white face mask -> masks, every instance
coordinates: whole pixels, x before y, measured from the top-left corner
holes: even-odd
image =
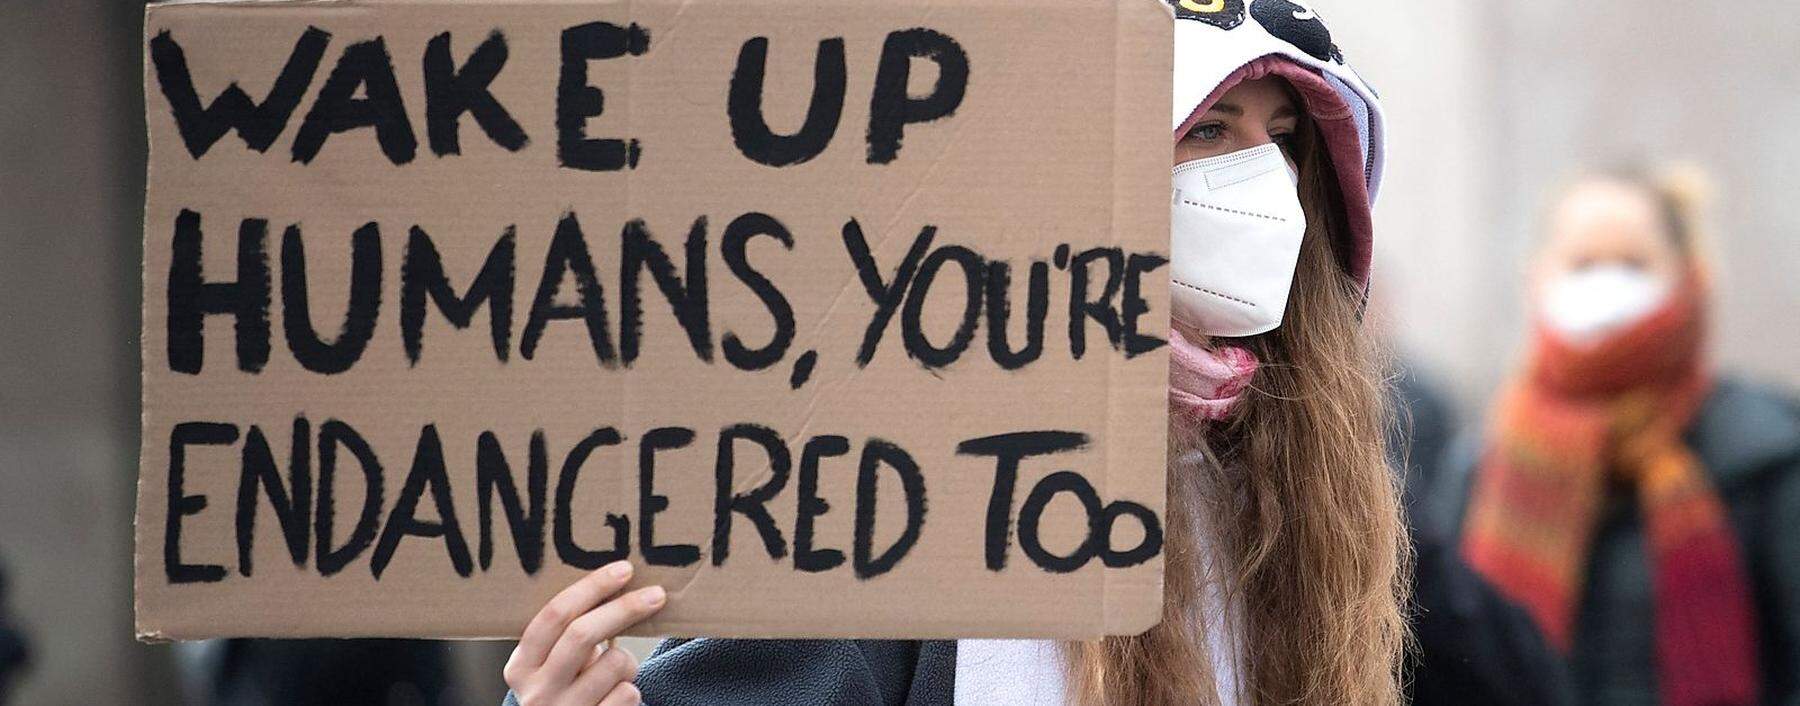
[[[1228,337],[1251,336],[1276,329],[1282,321],[1306,226],[1304,211],[1298,197],[1296,176],[1277,144],[1269,144],[1235,153],[1182,163],[1173,169],[1171,268],[1171,306],[1174,319],[1205,335]]]
[[[1658,309],[1668,297],[1672,288],[1665,279],[1633,267],[1616,264],[1604,264],[1562,274],[1548,283],[1541,294],[1540,310],[1545,324],[1563,337],[1576,342],[1590,341],[1627,327]]]

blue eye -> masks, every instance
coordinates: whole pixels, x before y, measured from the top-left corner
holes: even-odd
[[[1216,142],[1224,137],[1225,129],[1224,125],[1214,123],[1195,126],[1187,135],[1187,139],[1196,139],[1203,142]]]

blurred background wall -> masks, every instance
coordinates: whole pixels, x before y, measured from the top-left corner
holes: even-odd
[[[168,691],[131,638],[131,514],[137,435],[136,328],[143,139],[137,45],[142,8],[129,2],[8,0],[0,8],[0,259],[0,489],[0,557],[10,578],[10,608],[29,633],[35,665],[17,699],[48,703],[121,703]]]
[[[1454,395],[1465,418],[1474,420],[1513,359],[1524,321],[1520,280],[1545,191],[1579,165],[1641,157],[1688,157],[1712,169],[1719,186],[1715,225],[1723,255],[1718,353],[1727,367],[1800,388],[1800,276],[1800,210],[1794,203],[1800,177],[1800,61],[1793,60],[1800,16],[1779,0],[1675,4],[1621,0],[1494,2],[1467,0],[1314,0],[1354,64],[1384,93],[1394,146],[1378,214],[1378,317],[1407,356]],[[30,632],[37,659],[16,697],[19,703],[165,703],[175,701],[168,649],[132,642],[130,522],[137,441],[137,337],[142,173],[141,6],[130,0],[3,0],[0,4],[0,556],[12,579],[11,609]],[[461,646],[469,703],[497,703],[503,646]]]

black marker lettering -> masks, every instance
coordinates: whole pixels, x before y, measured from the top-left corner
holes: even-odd
[[[521,500],[517,485],[500,443],[492,432],[483,432],[478,439],[476,465],[479,532],[478,545],[478,560],[481,570],[486,571],[491,567],[493,552],[493,499],[498,495],[521,567],[527,575],[534,575],[541,567],[543,558],[547,471],[547,451],[544,431],[538,430],[531,435],[526,480],[526,500]]]
[[[871,102],[868,138],[868,164],[888,164],[897,158],[906,125],[932,121],[952,115],[963,99],[969,81],[969,58],[958,43],[950,37],[929,29],[916,28],[889,33],[880,56]],[[924,97],[914,98],[907,93],[912,61],[915,57],[927,59],[938,65],[938,76],[932,91]]]
[[[188,564],[183,561],[181,550],[182,517],[199,514],[209,505],[205,495],[187,495],[184,489],[186,450],[189,445],[223,446],[235,443],[239,434],[237,427],[229,424],[197,422],[185,422],[175,425],[171,432],[169,446],[169,464],[167,480],[167,502],[163,551],[165,575],[171,584],[220,582],[225,578],[227,572],[223,566],[214,564]]]
[[[654,517],[669,507],[668,497],[654,494],[655,461],[658,451],[685,448],[693,441],[695,434],[691,429],[675,427],[661,427],[645,433],[639,444],[639,544],[646,563],[655,566],[684,566],[695,563],[700,558],[697,545],[687,544],[657,545],[654,538]]]
[[[466,578],[472,574],[472,562],[456,516],[441,442],[435,425],[425,425],[421,431],[412,466],[375,548],[370,564],[373,577],[378,581],[391,561],[401,539],[406,536],[429,537],[442,537],[453,569],[458,575]],[[417,518],[418,503],[426,491],[430,491],[438,521],[425,521]]]
[[[205,108],[201,107],[184,51],[166,29],[150,40],[150,54],[161,91],[169,102],[176,126],[190,155],[197,160],[229,131],[235,130],[248,148],[265,153],[286,126],[315,75],[331,36],[315,27],[308,27],[297,40],[285,64],[261,103],[253,102],[234,80]]]
[[[484,132],[497,144],[509,151],[518,152],[528,143],[527,136],[519,125],[491,93],[490,85],[508,60],[508,49],[504,35],[496,29],[470,55],[466,63],[458,70],[451,55],[449,31],[440,34],[428,42],[423,59],[423,72],[426,100],[427,135],[432,151],[439,156],[460,154],[459,119],[464,112],[470,113]]]
[[[933,250],[919,266],[906,295],[902,318],[902,336],[908,355],[918,360],[927,368],[944,368],[960,358],[973,339],[978,324],[982,304],[984,261],[975,251],[961,246],[945,246]],[[950,340],[942,347],[934,345],[927,337],[923,329],[923,313],[930,289],[942,267],[949,262],[955,262],[963,270],[964,288],[964,304],[961,319]]]
[[[415,157],[417,143],[395,77],[392,61],[382,37],[348,46],[320,90],[319,94],[296,135],[292,148],[293,161],[308,164],[317,156],[328,137],[334,134],[365,127],[373,127],[382,152],[395,165],[407,164]],[[359,87],[367,95],[363,98],[354,98]]]
[[[1105,330],[1109,342],[1116,347],[1120,344],[1123,333],[1123,324],[1118,311],[1112,303],[1120,288],[1125,261],[1122,251],[1117,248],[1093,248],[1075,255],[1070,265],[1071,283],[1069,310],[1069,335],[1071,356],[1078,361],[1086,353],[1086,324],[1089,319],[1099,322]],[[1097,299],[1088,300],[1089,264],[1097,260],[1106,262],[1107,271],[1100,295]]]
[[[714,531],[712,545],[712,565],[717,566],[724,564],[729,552],[733,513],[742,514],[751,521],[770,556],[777,559],[787,556],[786,543],[778,526],[766,506],[785,487],[790,474],[791,458],[786,443],[778,433],[766,427],[745,423],[724,428],[719,436],[715,469],[715,486]],[[737,492],[735,441],[740,439],[760,445],[768,459],[769,478],[756,488],[743,492]]]
[[[259,373],[270,358],[269,312],[271,293],[271,275],[266,250],[267,220],[246,218],[240,222],[237,255],[237,282],[206,282],[202,275],[202,237],[200,213],[184,209],[176,216],[167,289],[167,355],[171,371],[197,375],[202,369],[204,358],[204,317],[214,314],[230,314],[235,320],[237,367],[244,372]]]
[[[884,282],[859,223],[852,219],[842,228],[842,237],[851,259],[870,299],[876,306],[858,352],[857,361],[859,367],[865,367],[871,362],[889,321],[901,305],[921,261],[929,250],[936,234],[936,226],[924,226],[909,250],[895,270],[891,280]]]
[[[864,447],[858,473],[853,552],[854,572],[859,579],[867,579],[889,572],[916,545],[921,533],[927,509],[924,480],[917,464],[905,450],[890,442],[872,438]],[[906,520],[901,535],[877,556],[873,551],[873,538],[877,509],[878,471],[882,465],[892,469],[900,481],[906,509]]]
[[[1139,565],[1160,553],[1163,543],[1163,533],[1159,520],[1151,510],[1140,504],[1121,500],[1109,503],[1102,512],[1096,525],[1099,538],[1100,556],[1107,567],[1120,568]],[[1144,537],[1137,546],[1125,551],[1117,551],[1111,548],[1112,529],[1121,516],[1129,516],[1137,520],[1144,530]]]
[[[1150,312],[1150,307],[1143,297],[1142,290],[1143,275],[1153,272],[1168,263],[1167,258],[1152,253],[1132,253],[1127,260],[1121,308],[1123,321],[1123,344],[1126,357],[1130,358],[1157,350],[1167,344],[1166,340],[1140,333],[1140,320],[1143,315]],[[1165,280],[1157,279],[1155,284],[1166,289]]]
[[[707,222],[704,216],[694,222],[686,241],[686,277],[678,276],[668,254],[650,235],[641,219],[630,220],[624,227],[622,235],[621,276],[620,291],[621,309],[620,357],[627,366],[637,359],[642,331],[641,272],[647,270],[668,303],[700,361],[711,362],[713,358],[706,273]]]
[[[830,504],[818,495],[818,479],[820,462],[823,458],[846,455],[849,450],[848,440],[841,436],[818,436],[809,439],[803,448],[798,481],[798,502],[794,544],[794,564],[796,569],[807,572],[823,572],[843,564],[845,560],[843,552],[835,549],[815,549],[813,545],[814,535],[814,519],[829,512]]]
[[[428,234],[415,225],[410,231],[401,270],[400,321],[402,337],[409,363],[415,365],[420,361],[427,297],[453,326],[463,330],[471,325],[475,311],[485,303],[489,308],[490,334],[497,359],[504,363],[509,357],[515,277],[515,230],[509,226],[490,252],[463,295],[459,297],[449,283],[441,258]]]
[[[1088,442],[1088,436],[1076,432],[1039,431],[1013,433],[968,440],[957,446],[958,455],[991,456],[996,459],[995,477],[986,516],[985,549],[986,566],[991,570],[998,571],[1004,568],[1009,547],[1012,522],[1012,505],[1020,462],[1027,457],[1055,454],[1083,448]]]
[[[814,68],[814,88],[804,122],[799,131],[791,135],[776,135],[768,125],[763,110],[764,81],[769,41],[767,37],[756,37],[744,42],[729,86],[728,115],[735,145],[747,157],[765,165],[780,167],[803,163],[812,159],[822,152],[835,134],[840,121],[845,98],[846,74],[844,43],[843,38],[830,38],[819,42]]]
[[[599,282],[585,239],[575,215],[571,212],[559,221],[547,254],[544,269],[522,337],[520,352],[525,359],[532,360],[548,321],[578,318],[584,320],[597,360],[604,366],[611,366],[616,358],[607,319],[604,292]],[[573,305],[556,304],[556,297],[562,282],[570,272],[574,275],[579,304]]]
[[[361,356],[374,332],[381,298],[382,260],[378,225],[372,221],[353,233],[351,280],[347,310],[342,328],[333,343],[323,343],[312,324],[307,281],[305,251],[299,226],[289,226],[283,236],[281,257],[283,318],[284,330],[291,352],[299,363],[308,370],[324,374],[340,373],[352,367]]]
[[[1051,474],[1038,483],[1028,495],[1019,512],[1018,529],[1020,546],[1025,555],[1042,568],[1052,573],[1069,573],[1079,569],[1101,551],[1105,538],[1098,523],[1103,511],[1097,492],[1085,478],[1071,471],[1061,471]],[[1059,556],[1045,549],[1040,541],[1039,527],[1042,516],[1050,501],[1059,493],[1073,494],[1083,507],[1087,527],[1083,541],[1067,555]]]
[[[763,213],[747,213],[733,220],[727,227],[722,239],[722,255],[728,269],[755,294],[769,312],[775,329],[768,344],[758,349],[746,348],[736,333],[728,331],[723,335],[721,346],[726,360],[740,370],[759,370],[771,366],[784,356],[796,333],[793,310],[787,299],[768,278],[748,263],[747,244],[754,237],[767,236],[775,239],[791,252],[794,245],[793,237],[782,223]]]
[[[318,482],[316,489],[317,507],[314,514],[315,564],[320,576],[330,576],[339,572],[371,545],[379,528],[383,486],[383,467],[367,443],[351,426],[336,420],[327,420],[321,425],[318,438],[319,452]],[[357,524],[342,546],[334,548],[335,479],[339,446],[349,451],[362,470],[365,483],[364,503]]]
[[[995,261],[988,264],[986,283],[986,304],[989,352],[991,357],[1003,370],[1019,369],[1039,359],[1044,351],[1044,330],[1049,298],[1048,285],[1049,264],[1041,261],[1033,262],[1030,267],[1025,318],[1025,346],[1015,350],[1008,341],[1012,308],[1010,300],[1011,268],[1007,262]]]
[[[635,23],[623,28],[607,22],[594,22],[564,29],[561,39],[561,66],[557,94],[556,121],[558,132],[558,159],[564,167],[590,171],[616,171],[636,166],[641,149],[636,139],[589,139],[586,130],[588,119],[599,117],[606,109],[603,90],[588,84],[588,61],[642,55],[647,51],[650,39],[648,32]]]
[[[592,570],[611,562],[626,558],[630,552],[629,538],[630,522],[628,517],[607,513],[604,518],[604,524],[613,530],[613,548],[605,550],[589,550],[578,545],[574,538],[572,507],[574,492],[581,468],[597,448],[621,444],[623,438],[616,429],[608,427],[596,430],[576,445],[569,453],[560,471],[555,493],[555,508],[553,522],[554,541],[559,559],[565,564],[584,570]]]
[[[290,449],[288,481],[284,484],[277,469],[271,449],[262,430],[254,424],[246,434],[241,463],[237,509],[236,535],[240,575],[252,576],[258,488],[262,487],[271,505],[295,567],[305,566],[311,546],[312,479],[311,448],[312,443],[310,423],[302,416],[293,421]]]

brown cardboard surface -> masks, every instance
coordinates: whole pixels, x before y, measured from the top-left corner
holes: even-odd
[[[1167,254],[1169,15],[1155,0],[460,1],[158,3],[146,12],[146,116],[151,146],[144,249],[143,438],[137,524],[137,633],[146,640],[238,636],[513,637],[544,601],[614,549],[617,527],[643,582],[668,586],[670,606],[633,634],[787,637],[1085,637],[1142,632],[1159,618],[1162,559],[1142,521],[1159,528],[1164,507]],[[727,104],[741,52],[766,37],[761,117],[776,136],[799,132],[814,98],[815,60],[842,48],[844,98],[834,133],[815,155],[739,124],[740,150]],[[428,97],[434,37],[457,72],[495,32],[504,38],[505,60],[489,81],[461,73],[477,111],[454,113],[456,151],[429,117],[449,104],[441,70]],[[857,361],[876,308],[845,231],[861,231],[883,287],[905,277],[903,262],[925,231],[934,237],[865,365]],[[1028,364],[1003,366],[991,349],[990,273],[1010,263],[1005,349],[1025,348],[1033,278],[1045,286],[1041,348]],[[765,427],[787,455],[785,480],[763,445],[737,439],[725,497],[760,497],[777,534],[765,534],[753,512],[719,511],[721,435],[740,424]],[[1079,448],[1022,460],[1013,492],[996,496],[997,461],[963,442],[1029,431],[1041,442],[1086,438]],[[187,81],[215,121],[232,118],[227,86],[241,88],[249,129],[208,135],[193,114],[185,140],[175,110]],[[896,447],[916,466],[922,509],[915,541],[890,567],[857,560],[859,516],[870,559],[908,534],[908,487]],[[448,314],[489,262],[502,272],[511,245],[511,290],[469,308],[462,328]],[[267,333],[250,316],[219,312],[255,293],[259,222],[268,282]],[[967,86],[949,114],[924,121],[957,72],[942,36],[967,56]],[[270,92],[285,64],[304,81],[285,120]],[[608,163],[605,146],[565,149],[583,139],[635,140],[633,164]],[[760,361],[744,353],[772,345],[782,308],[791,310],[791,342]],[[647,236],[672,267],[626,265]],[[691,251],[704,261],[705,306],[673,307],[697,289]],[[871,115],[906,118],[896,150]],[[494,104],[517,124],[523,143],[496,135]],[[615,39],[618,58],[565,59],[567,46],[603,53]],[[582,308],[581,262],[592,261],[591,307]],[[714,551],[720,516],[729,520],[728,556]],[[361,451],[381,466],[375,503]],[[306,42],[325,42],[314,71],[305,62]],[[356,122],[398,104],[381,128]],[[188,75],[175,73],[169,45],[178,45]],[[1094,307],[1071,303],[1080,279]],[[428,290],[433,261],[448,287]],[[1088,545],[1093,524],[1112,532]]]

